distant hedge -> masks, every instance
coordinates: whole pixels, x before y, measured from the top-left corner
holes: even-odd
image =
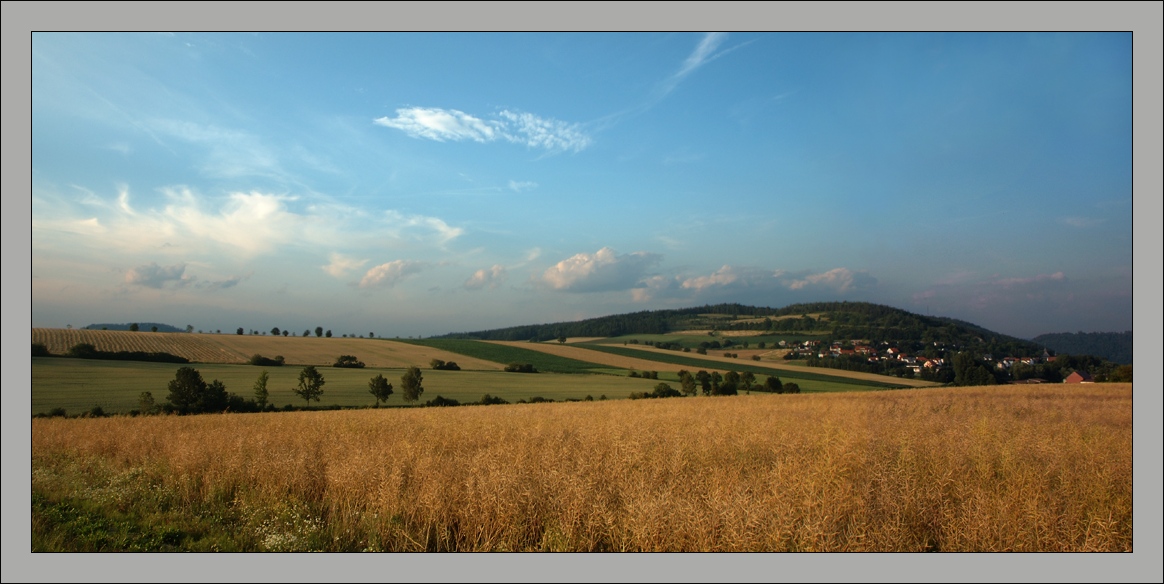
[[[108,360],[137,361],[172,363],[189,363],[189,359],[168,353],[162,352],[122,351],[113,352],[109,351],[97,351],[93,345],[88,343],[82,343],[73,346],[68,352],[66,356],[74,358]]]

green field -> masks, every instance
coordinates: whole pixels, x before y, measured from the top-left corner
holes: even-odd
[[[395,393],[388,399],[387,406],[420,405],[438,395],[465,403],[479,401],[485,393],[513,402],[537,396],[557,400],[592,398],[625,399],[633,392],[650,392],[659,381],[610,375],[565,375],[550,373],[527,374],[483,371],[446,371],[422,370],[424,393],[418,402],[407,404],[400,396],[400,378],[405,370],[379,368],[345,369],[318,367],[326,381],[321,401],[312,405],[354,407],[374,405],[374,398],[367,391],[368,380],[380,372],[393,384]],[[140,392],[150,391],[158,404],[166,403],[169,384],[180,364],[87,360],[35,356],[32,360],[32,414],[46,413],[55,408],[64,408],[69,415],[83,413],[98,405],[107,413],[125,413],[137,408]],[[249,399],[253,397],[253,384],[263,369],[269,373],[269,402],[279,407],[289,404],[302,407],[307,403],[293,393],[301,367],[258,367],[246,365],[195,364],[207,383],[216,378],[224,383],[228,391]]]
[[[737,364],[702,359],[691,357],[689,353],[650,352],[641,350],[590,343],[583,343],[576,346],[623,356],[643,358],[672,364],[689,366],[695,369],[714,369],[719,370],[728,369],[740,372],[750,371],[755,374],[766,376],[775,374],[783,381],[794,381],[805,391],[813,392],[820,391],[850,391],[868,389],[886,389],[902,387],[888,383],[845,378],[831,375],[799,372],[775,371],[770,367],[755,366],[744,362]]]
[[[436,339],[414,340],[397,339],[396,341],[431,347],[503,364],[515,363],[532,364],[539,372],[566,373],[608,373],[612,370],[610,366],[562,357],[528,349],[473,340],[449,339]]]

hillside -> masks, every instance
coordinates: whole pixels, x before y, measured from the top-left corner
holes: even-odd
[[[1113,332],[1079,333],[1053,333],[1040,335],[1034,338],[1034,342],[1044,345],[1056,353],[1071,355],[1090,355],[1104,358],[1119,364],[1131,364],[1133,355],[1133,338],[1131,330],[1119,333]]]
[[[755,334],[808,334],[835,341],[861,339],[876,343],[936,344],[1007,356],[1034,356],[1042,353],[1043,345],[990,331],[974,324],[950,318],[924,316],[887,306],[861,302],[820,302],[796,304],[780,308],[758,307],[735,304],[708,305],[688,308],[638,312],[567,322],[512,327],[472,332],[452,333],[434,338],[452,338],[515,341],[555,339],[559,337],[606,337],[637,334],[662,334],[688,330],[706,329],[712,331],[749,331]]]

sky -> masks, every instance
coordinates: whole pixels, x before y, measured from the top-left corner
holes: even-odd
[[[1044,333],[1133,329],[1132,33],[653,33],[551,34],[33,33],[31,37],[31,318],[33,327],[81,327],[92,323],[159,322],[209,331],[330,328],[335,335],[422,336],[723,302],[779,307],[798,302],[845,300],[885,304],[916,313],[957,318],[1024,339]]]

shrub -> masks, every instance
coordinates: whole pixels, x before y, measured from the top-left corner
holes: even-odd
[[[333,367],[342,368],[364,368],[365,364],[352,355],[340,355],[333,365]]]
[[[51,356],[51,354],[47,348],[43,343],[32,343],[32,357],[45,356]]]
[[[264,357],[259,354],[255,354],[249,359],[248,364],[256,366],[284,366],[285,361],[283,356],[277,356],[272,359]]]
[[[509,402],[501,397],[493,396],[489,394],[485,394],[480,403],[483,405],[495,405],[508,404]]]
[[[505,367],[504,371],[508,372],[529,373],[537,373],[536,368],[531,364],[522,364],[514,362],[509,364]]]
[[[439,395],[433,399],[428,401],[425,405],[428,407],[447,407],[458,406],[461,404],[457,400],[449,398],[444,398]]]

